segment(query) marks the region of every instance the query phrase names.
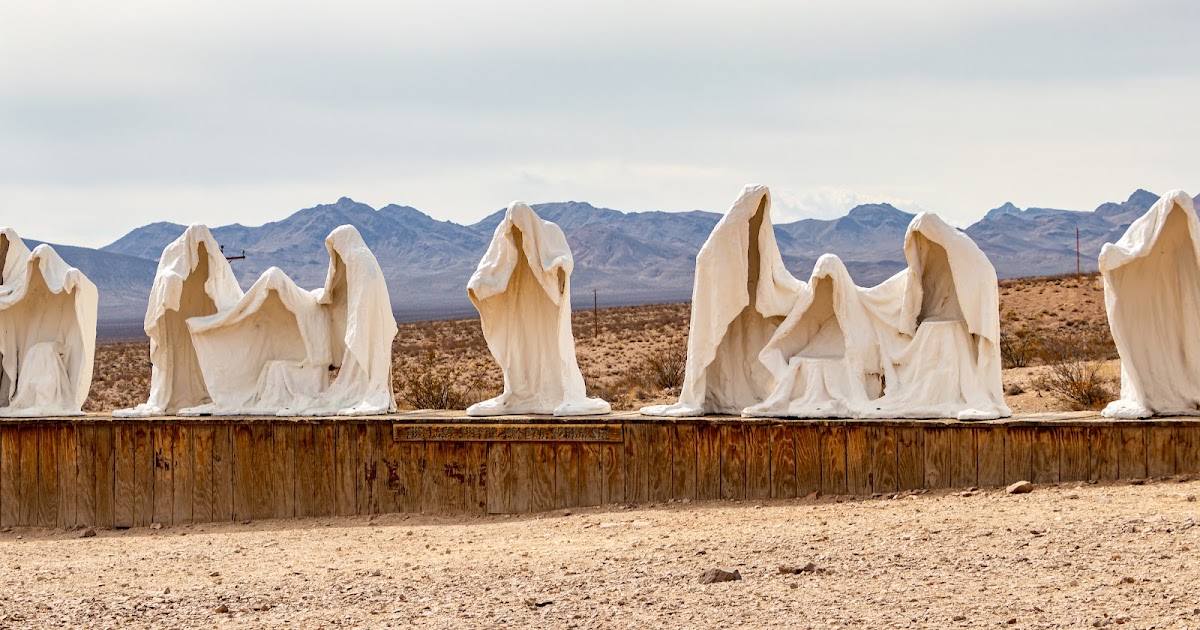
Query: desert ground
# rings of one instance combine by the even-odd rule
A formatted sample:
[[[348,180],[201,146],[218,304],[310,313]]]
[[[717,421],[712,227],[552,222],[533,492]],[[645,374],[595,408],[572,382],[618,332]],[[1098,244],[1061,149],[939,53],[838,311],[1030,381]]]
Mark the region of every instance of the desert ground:
[[[1096,408],[1116,394],[1116,353],[1107,326],[1101,280],[1094,274],[1077,281],[1073,276],[1001,281],[1000,290],[1006,393],[1014,413]],[[591,394],[605,398],[619,411],[662,402],[675,402],[682,378],[690,313],[689,304],[657,305],[600,309],[598,320],[590,310],[574,312],[574,329],[579,363]],[[461,408],[501,393],[503,379],[484,342],[478,319],[402,324],[393,346],[393,378],[400,408]],[[148,394],[150,369],[147,343],[102,343],[97,350],[95,377],[86,411],[109,411],[143,402]],[[1053,378],[1052,366],[1065,364],[1087,370],[1100,391],[1082,403],[1073,395],[1063,396]]]
[[[17,529],[0,533],[0,627],[233,627],[622,628],[667,627],[686,628],[735,627],[840,628],[847,627],[1200,628],[1199,503],[1200,481],[1172,477],[1139,485],[1066,484],[1011,496],[1002,489],[904,494],[865,500],[828,497],[761,503],[680,503],[592,508],[530,516],[328,518],[96,532]],[[701,575],[712,568],[738,572],[742,580],[701,584]]]

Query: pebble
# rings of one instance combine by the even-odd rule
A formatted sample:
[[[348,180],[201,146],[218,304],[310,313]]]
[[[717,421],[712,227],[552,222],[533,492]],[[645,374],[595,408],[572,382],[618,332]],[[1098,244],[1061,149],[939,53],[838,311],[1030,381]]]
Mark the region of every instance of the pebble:
[[[85,538],[96,537],[97,533],[94,528],[89,527],[81,533],[80,538]]]
[[[705,571],[702,575],[699,580],[701,584],[710,584],[720,582],[737,581],[741,581],[742,577],[737,569],[731,572],[716,568]]]
[[[1007,494],[1022,494],[1032,492],[1035,486],[1030,482],[1026,480],[1022,480],[1009,485],[1006,489]]]
[[[812,562],[808,562],[802,566],[797,567],[788,565],[780,565],[777,570],[779,574],[794,575],[805,573],[824,573],[824,570],[820,569]]]
[[[223,604],[222,604],[217,607],[216,606],[215,612],[218,613],[229,613],[229,609],[227,605]]]

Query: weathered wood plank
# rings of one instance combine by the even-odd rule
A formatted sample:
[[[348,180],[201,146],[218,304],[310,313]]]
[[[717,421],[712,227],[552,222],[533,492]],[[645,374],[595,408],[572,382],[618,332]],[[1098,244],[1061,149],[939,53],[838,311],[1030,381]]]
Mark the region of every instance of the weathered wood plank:
[[[458,498],[451,486],[452,480],[448,477],[452,474],[463,475],[461,466],[452,461],[455,457],[456,443],[433,441],[427,441],[425,445],[425,459],[428,464],[424,472],[422,488],[422,509],[424,513],[443,514],[458,514],[464,510],[454,499]]]
[[[1147,476],[1146,456],[1147,452],[1145,439],[1146,433],[1146,427],[1121,427],[1119,431],[1120,441],[1118,457],[1118,464],[1120,479],[1141,479]]]
[[[896,444],[896,429],[892,427],[871,427],[868,433],[868,439],[872,449],[872,493],[895,493],[898,489],[898,475],[897,471],[898,459]]]
[[[273,457],[271,465],[274,490],[274,518],[291,518],[296,516],[296,479],[297,481],[295,454],[297,441],[297,425],[289,422],[272,423],[273,439]]]
[[[771,427],[766,425],[749,425],[745,427],[746,445],[746,495],[748,499],[766,499],[771,498],[772,491],[771,468]]]
[[[512,470],[512,489],[509,513],[525,513],[530,511],[534,503],[533,498],[534,472],[534,452],[533,443],[512,443],[509,464]],[[622,477],[621,493],[624,493],[624,486]],[[623,451],[622,445],[615,445]]]
[[[338,423],[335,427],[335,453],[332,462],[336,471],[334,493],[336,504],[336,515],[352,515],[356,513],[358,503],[356,474],[357,470],[357,452],[354,426],[346,423]]]
[[[466,486],[466,512],[472,514],[485,514],[487,510],[487,488],[489,480],[488,469],[488,453],[487,444],[483,442],[466,443],[466,451],[467,475],[465,480]]]
[[[602,465],[601,482],[602,500],[604,504],[621,503],[625,501],[625,482],[624,445],[620,443],[605,443],[600,445]]]
[[[713,500],[721,498],[721,438],[720,429],[717,425],[705,423],[697,426],[697,499],[704,500]]]
[[[1193,474],[1200,473],[1200,427],[1182,426],[1176,428],[1175,446],[1176,452],[1176,468],[1177,474]]]
[[[36,426],[30,425],[25,425],[20,428],[20,496],[18,524],[24,526],[34,526],[38,524],[41,508],[42,499],[38,481],[38,430]]]
[[[41,499],[36,521],[39,526],[46,527],[55,527],[58,521],[59,500],[58,489],[58,460],[57,449],[58,441],[55,427],[51,425],[43,425],[38,427],[37,435],[38,449],[38,489]]]
[[[1059,470],[1059,481],[1064,482],[1086,481],[1088,477],[1089,465],[1089,454],[1086,430],[1081,427],[1060,427],[1059,432],[1060,453]]]
[[[933,489],[951,487],[953,482],[952,472],[954,445],[952,432],[958,430],[941,427],[927,427],[924,431],[924,461],[925,487]]]
[[[579,506],[594,506],[602,504],[603,500],[602,495],[603,464],[600,444],[585,442],[579,444],[580,495]],[[490,485],[490,469],[488,475],[488,482]]]
[[[282,499],[276,495],[279,486],[276,481],[274,440],[274,426],[264,423],[252,425],[250,433],[252,446],[250,472],[251,490],[247,493],[249,498],[250,518],[254,520],[272,519],[276,516],[276,502]]]
[[[136,451],[135,446],[135,428],[133,424],[120,423],[113,426],[114,436],[115,484],[114,497],[114,526],[118,528],[128,528],[134,525],[136,475],[135,464]]]
[[[556,447],[554,443],[538,442],[531,445],[533,454],[531,472],[532,490],[530,500],[530,510],[536,512],[546,511],[554,508]]]
[[[1035,483],[1057,483],[1060,479],[1060,451],[1059,436],[1055,428],[1037,428],[1034,433],[1031,456],[1031,481]]]
[[[377,441],[374,437],[371,425],[364,423],[359,423],[354,426],[357,452],[357,471],[356,480],[357,486],[356,495],[357,505],[356,509],[358,514],[376,514],[380,513],[377,492],[378,462],[376,452],[376,445]],[[440,443],[428,442],[429,445],[447,443]],[[441,449],[434,449],[431,453],[441,451]],[[437,473],[440,480],[441,471]],[[455,513],[462,512],[458,509]]]
[[[847,493],[847,446],[846,431],[844,427],[834,426],[822,426],[820,437],[821,461],[821,493],[829,495],[841,495]]]
[[[1092,426],[1087,428],[1087,433],[1089,445],[1089,464],[1088,481],[1096,481],[1115,480],[1120,478],[1119,469],[1119,452],[1120,440],[1118,435],[1119,429]]]
[[[1149,477],[1161,477],[1172,476],[1176,474],[1175,449],[1175,428],[1167,426],[1152,426],[1147,428],[1147,473]]]
[[[78,494],[76,425],[65,423],[55,429],[57,441],[57,455],[58,463],[57,468],[59,480],[58,489],[59,494],[57,528],[64,529],[74,527],[77,523],[77,500]]]
[[[1005,464],[1006,483],[1010,484],[1019,481],[1032,481],[1032,454],[1035,429],[1027,427],[1010,427],[1007,432],[1005,442],[1006,451]]]
[[[953,461],[951,471],[951,486],[961,488],[973,487],[978,485],[978,467],[977,434],[975,428],[961,427],[956,427],[951,434],[953,441]]]
[[[769,426],[771,473],[771,497],[777,499],[795,498],[797,494],[797,471],[795,433],[792,427],[780,424]]]
[[[896,435],[897,447],[897,482],[898,490],[912,490],[924,487],[924,430],[919,427],[906,427],[898,429]]]
[[[397,511],[418,514],[422,509],[422,499],[421,495],[425,466],[425,447],[423,443],[399,442],[394,445],[396,449],[397,473],[395,490]]]
[[[558,443],[555,447],[555,478],[554,507],[558,509],[578,506],[580,491],[580,482],[579,459],[576,444],[568,443]]]
[[[100,527],[113,528],[115,523],[115,459],[113,427],[111,423],[96,424],[95,429],[96,462],[95,471],[95,524]]]
[[[495,442],[489,444],[488,462],[489,480],[487,491],[487,500],[488,512],[496,514],[513,513],[514,495],[516,491],[515,482],[515,471],[512,465],[512,444],[507,442]]]
[[[672,495],[672,475],[671,426],[667,424],[654,424],[646,426],[646,436],[647,470],[648,484],[647,497],[648,501],[664,502],[670,499]]]
[[[171,434],[173,470],[173,495],[172,522],[177,525],[191,523],[194,487],[193,478],[193,463],[192,426],[175,423],[171,428]]]
[[[727,500],[741,500],[746,498],[747,492],[746,434],[742,425],[723,425],[719,428],[721,443],[721,498]]]
[[[1006,457],[1005,442],[1007,430],[1003,427],[977,427],[975,431],[976,437],[977,481],[979,486],[988,487],[995,487],[1005,485],[1005,467]]]
[[[338,489],[339,471],[336,461],[337,451],[337,431],[333,424],[322,423],[312,427],[313,446],[312,451],[312,473],[314,480],[312,491],[312,511],[314,516],[330,516],[340,514]],[[415,512],[420,510],[419,495],[420,478],[418,476],[417,484]],[[424,449],[423,443],[415,443],[414,448]]]
[[[623,433],[626,474],[625,479],[626,485],[625,492],[626,500],[633,502],[646,502],[649,498],[649,460],[648,449],[649,427],[639,424],[626,426]]]
[[[0,426],[0,527],[11,527],[19,524],[21,499],[20,462],[20,450],[19,427],[12,425]]]
[[[672,437],[672,497],[676,499],[697,499],[697,452],[696,427],[688,424],[676,424],[671,427]]]
[[[132,423],[134,479],[133,498],[133,523],[135,527],[143,527],[149,525],[153,520],[155,467],[154,452],[154,443],[151,428],[145,423]]]
[[[251,425],[235,424],[232,428],[232,440],[233,462],[232,470],[233,484],[233,518],[237,521],[243,521],[251,519],[255,513],[257,492],[255,487],[256,477],[254,470],[254,438]]]
[[[231,427],[227,422],[213,426],[212,469],[213,486],[212,495],[212,506],[213,520],[218,522],[235,520],[235,500],[234,484],[235,478],[234,433]]]
[[[193,428],[192,433],[192,518],[193,522],[202,523],[213,521],[213,454],[214,428],[210,425],[201,425]]]
[[[399,444],[393,437],[391,430],[385,426],[376,426],[376,436],[379,441],[377,449],[378,461],[376,494],[379,499],[381,513],[393,513],[400,512],[400,498],[398,493],[400,468],[399,455],[400,451]]]
[[[872,455],[867,436],[867,428],[863,426],[851,426],[846,428],[846,454],[847,492],[852,495],[868,495],[872,494],[871,483],[871,463]]]
[[[316,447],[314,443],[315,426],[307,423],[293,427],[289,432],[290,438],[294,440],[295,472],[296,476],[294,493],[296,515],[300,517],[309,517],[321,515],[317,508],[315,499],[318,485],[315,465],[316,455]]]
[[[822,442],[822,429],[817,426],[797,426],[792,430],[795,446],[796,468],[796,496],[805,497],[814,492],[822,491],[824,484],[822,478],[826,465],[823,455]]]

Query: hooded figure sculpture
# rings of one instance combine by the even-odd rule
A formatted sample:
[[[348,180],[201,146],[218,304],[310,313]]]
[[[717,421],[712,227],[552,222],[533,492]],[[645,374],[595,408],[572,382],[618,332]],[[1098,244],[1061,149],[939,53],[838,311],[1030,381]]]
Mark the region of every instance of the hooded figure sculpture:
[[[873,402],[864,417],[887,418],[920,418],[953,417],[962,420],[992,419],[1012,415],[1003,399],[999,342],[998,282],[993,265],[972,240],[931,213],[924,212],[913,218],[905,235],[904,250],[909,267],[878,286],[862,292],[863,302],[875,322],[884,359],[885,396]]]
[[[13,229],[0,228],[0,417],[34,417],[80,415],[90,388],[94,359],[98,298],[96,287],[77,269],[71,267],[48,245],[39,245],[31,252]]]
[[[391,380],[391,346],[398,331],[382,269],[356,228],[345,224],[333,230],[324,241],[330,260],[325,286],[314,293],[328,322],[333,366],[340,369],[335,380],[323,394],[314,399],[297,399],[289,408],[279,411],[280,415],[369,415],[389,413],[397,410]]]
[[[792,309],[802,286],[784,267],[770,219],[770,193],[766,186],[750,185],[745,187],[726,215],[716,225],[697,256],[684,382],[679,402],[672,405],[659,405],[642,408],[642,414],[665,416],[693,416],[717,413],[740,414],[744,408],[763,402],[775,387],[771,371],[759,359],[759,355],[783,319]]]
[[[841,260],[834,255],[825,254],[817,261],[808,284],[801,291],[794,307],[758,356],[773,376],[777,386],[765,402],[745,408],[743,416],[814,418],[854,417],[867,408],[871,400],[880,397],[883,371],[878,342],[873,325],[861,302],[859,288],[855,286]]]
[[[187,322],[189,318],[207,316],[230,309],[244,296],[222,251],[206,225],[194,224],[163,250],[152,287],[144,324],[145,332],[150,337],[151,387],[148,401],[133,408],[113,412],[115,417],[143,417],[176,414],[183,409],[201,406],[213,402],[197,360],[196,351]]]
[[[1194,310],[1200,299],[1200,228],[1191,197],[1178,189],[1162,197],[1142,216],[1133,222],[1116,244],[1104,244],[1099,257],[1109,324],[1121,361],[1121,398],[1109,404],[1103,411],[1104,417],[1139,418],[1155,415],[1200,415],[1200,373],[1195,358],[1200,355],[1200,323]]]
[[[610,411],[610,405],[599,398],[587,398],[584,381],[577,362],[571,325],[570,286],[573,258],[562,230],[555,224],[543,220],[525,203],[513,202],[495,231],[489,247],[468,284],[468,295],[480,314],[483,333],[490,351],[502,369],[505,389],[500,396],[471,406],[466,413],[472,416],[485,416],[529,413],[562,416],[602,414]]]

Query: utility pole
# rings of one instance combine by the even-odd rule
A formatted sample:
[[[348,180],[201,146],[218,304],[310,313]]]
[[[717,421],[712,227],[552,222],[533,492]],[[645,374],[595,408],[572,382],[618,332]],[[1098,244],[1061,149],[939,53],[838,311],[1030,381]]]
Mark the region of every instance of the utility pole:
[[[242,260],[246,258],[245,252],[243,249],[240,255],[225,255],[224,245],[220,245],[220,251],[227,261],[231,262],[237,260]]]
[[[1078,227],[1076,229],[1076,242],[1077,264],[1077,285],[1081,279],[1081,265],[1080,242],[1080,231]]]
[[[598,339],[598,289],[593,289],[594,297],[594,340]]]

